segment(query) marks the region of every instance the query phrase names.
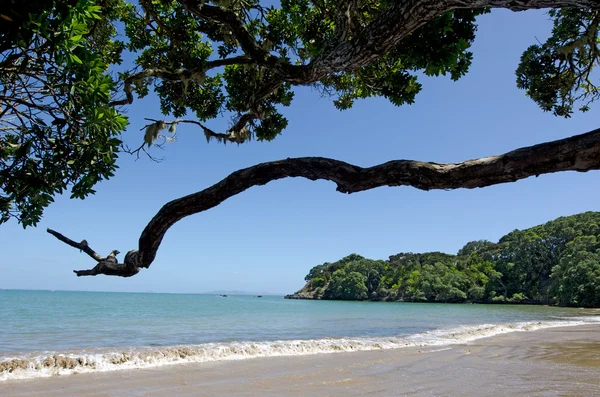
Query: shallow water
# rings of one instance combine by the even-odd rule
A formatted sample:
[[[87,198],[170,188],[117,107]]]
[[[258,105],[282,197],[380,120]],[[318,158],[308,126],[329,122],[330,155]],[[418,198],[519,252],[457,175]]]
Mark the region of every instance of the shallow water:
[[[262,297],[201,295],[29,291],[0,291],[0,380],[157,366],[182,362],[198,362],[242,359],[247,358],[396,348],[410,346],[447,345],[503,333],[600,321],[600,311],[536,306],[466,305],[285,300],[277,296]]]

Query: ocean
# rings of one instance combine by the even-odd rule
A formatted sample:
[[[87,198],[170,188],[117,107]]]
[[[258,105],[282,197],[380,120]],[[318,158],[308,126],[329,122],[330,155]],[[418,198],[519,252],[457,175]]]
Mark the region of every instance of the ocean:
[[[510,332],[520,332],[560,326],[579,325],[600,322],[600,310],[518,305],[487,305],[285,300],[280,296],[228,296],[193,294],[167,294],[0,290],[0,380],[23,379],[80,373],[155,367],[181,363],[247,359],[260,357],[285,356],[399,348],[413,346],[450,345]]]

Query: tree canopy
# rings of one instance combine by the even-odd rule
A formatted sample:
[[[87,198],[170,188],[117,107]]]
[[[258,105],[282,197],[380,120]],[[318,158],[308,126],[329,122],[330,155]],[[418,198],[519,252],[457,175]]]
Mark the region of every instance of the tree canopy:
[[[566,118],[575,111],[586,111],[598,95],[593,72],[599,61],[598,36],[600,5],[596,0],[463,1],[374,1],[282,0],[278,5],[254,0],[141,0],[135,4],[120,0],[36,0],[32,5],[10,0],[0,6],[0,201],[0,222],[14,217],[25,226],[35,225],[55,195],[70,189],[73,198],[82,198],[94,192],[94,184],[115,174],[118,152],[141,152],[168,139],[182,122],[196,125],[210,141],[243,143],[253,139],[270,141],[286,129],[285,108],[293,103],[293,87],[310,85],[332,99],[339,110],[349,109],[357,99],[380,96],[396,105],[411,104],[420,90],[419,75],[446,76],[455,80],[467,74],[472,58],[469,48],[475,37],[477,16],[499,7],[516,11],[549,7],[554,27],[547,41],[527,48],[516,70],[516,84],[544,110]],[[288,176],[333,180],[341,192],[351,193],[381,186],[409,185],[422,189],[471,188],[512,181],[544,173],[568,170],[586,171],[600,168],[600,130],[519,150],[502,155],[452,164],[400,160],[365,169],[331,159],[315,158],[291,159],[258,165],[237,172],[207,190],[167,203],[142,234],[139,249],[130,251],[129,264],[112,271],[102,266],[89,274],[132,275],[151,264],[166,229],[183,217],[206,210],[250,187]],[[125,148],[121,141],[127,125],[126,106],[149,95],[157,95],[165,119],[150,119],[137,149]],[[209,122],[217,117],[229,117],[231,126],[225,131],[214,131]],[[86,246],[87,253],[102,264],[107,260]],[[53,231],[66,242],[83,249],[81,245]]]
[[[600,307],[600,213],[588,212],[567,217],[562,217],[542,225],[525,230],[516,230],[504,236],[496,243],[483,240],[468,242],[455,256],[438,252],[422,253],[401,253],[390,256],[387,261],[366,259],[354,253],[334,263],[326,263],[312,267],[305,279],[308,284],[301,290],[302,296],[316,299],[375,300],[422,302],[453,302],[557,304],[565,306]]]

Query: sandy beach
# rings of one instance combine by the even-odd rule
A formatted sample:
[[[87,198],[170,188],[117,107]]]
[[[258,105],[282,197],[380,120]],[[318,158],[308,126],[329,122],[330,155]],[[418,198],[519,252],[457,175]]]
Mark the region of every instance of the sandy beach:
[[[5,396],[344,396],[594,396],[600,396],[600,325],[581,326],[545,329],[531,332],[517,332],[481,339],[465,344],[441,347],[412,348],[346,353],[325,354],[290,357],[276,357],[245,360],[166,366],[160,368],[71,375],[31,380],[0,382],[0,395]]]

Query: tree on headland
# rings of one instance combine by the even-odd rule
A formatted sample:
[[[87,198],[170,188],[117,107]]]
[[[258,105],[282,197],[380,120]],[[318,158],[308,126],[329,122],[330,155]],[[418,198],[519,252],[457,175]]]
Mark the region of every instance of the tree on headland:
[[[344,269],[340,269],[333,272],[331,280],[328,285],[328,288],[325,293],[330,295],[327,297],[331,299],[352,300],[363,300],[368,298],[368,291],[366,285],[367,277],[361,273],[353,271],[346,272]]]
[[[600,307],[600,244],[598,240],[600,231],[600,212],[588,212],[557,219],[526,230],[516,230],[502,237],[497,244],[481,240],[467,243],[455,256],[438,252],[421,253],[402,253],[390,256],[387,261],[376,261],[353,254],[333,263],[326,263],[313,267],[305,278],[306,285],[295,298],[427,302],[451,302],[556,304],[564,306]],[[368,280],[371,274],[378,274],[378,281],[375,287]],[[333,273],[332,277],[324,276]]]
[[[587,111],[599,93],[592,77],[600,54],[598,46],[600,3],[596,0],[526,0],[372,1],[284,0],[278,8],[255,0],[140,0],[136,5],[119,0],[36,0],[35,7],[11,0],[0,6],[1,35],[0,40],[0,210],[3,222],[14,216],[25,226],[34,225],[54,196],[70,187],[73,197],[82,198],[92,193],[94,184],[113,175],[118,151],[139,153],[167,139],[184,123],[195,125],[210,140],[239,143],[273,139],[288,126],[282,107],[292,105],[294,86],[311,85],[332,98],[337,109],[348,109],[358,99],[382,95],[396,105],[412,103],[421,88],[416,75],[446,75],[456,80],[467,73],[471,62],[470,45],[475,37],[477,16],[495,7],[519,11],[549,7],[554,26],[550,39],[527,48],[517,69],[517,84],[544,110],[566,118],[576,110]],[[336,182],[338,192],[353,193],[381,186],[412,186],[423,190],[485,187],[547,173],[570,170],[583,172],[600,168],[600,129],[583,134],[498,155],[449,165],[400,159],[366,169],[329,158],[297,158],[265,163],[237,171],[208,189],[166,203],[142,232],[138,248],[128,252],[122,265],[113,256],[101,257],[85,242],[78,243],[53,230],[48,231],[62,241],[89,254],[99,264],[91,270],[76,271],[78,276],[102,274],[128,277],[151,265],[166,230],[182,218],[211,208],[253,186],[292,176]],[[165,119],[149,120],[139,148],[124,148],[120,137],[127,125],[123,107],[151,94],[158,96]],[[232,117],[227,131],[215,131],[208,123],[224,112]],[[126,52],[134,58],[134,64],[122,65],[121,56]],[[450,298],[455,291],[439,291]]]

